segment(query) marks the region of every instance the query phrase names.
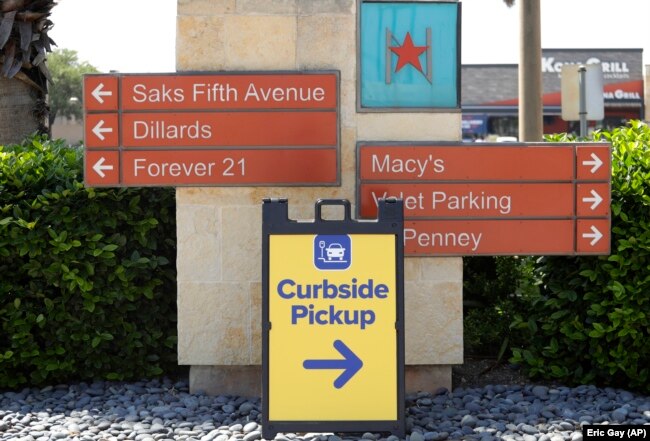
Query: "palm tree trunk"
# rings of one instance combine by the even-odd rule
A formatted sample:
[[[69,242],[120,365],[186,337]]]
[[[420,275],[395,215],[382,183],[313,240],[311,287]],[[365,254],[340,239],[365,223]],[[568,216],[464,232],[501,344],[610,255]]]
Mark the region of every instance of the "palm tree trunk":
[[[15,78],[11,79],[0,77],[0,145],[22,142],[26,136],[38,131],[42,131],[46,127],[45,122],[42,116],[42,108],[44,105],[42,94],[39,90]]]
[[[541,35],[540,0],[526,0],[520,2],[520,48],[519,71],[519,140],[529,142],[541,141],[543,137],[543,112],[541,66]]]

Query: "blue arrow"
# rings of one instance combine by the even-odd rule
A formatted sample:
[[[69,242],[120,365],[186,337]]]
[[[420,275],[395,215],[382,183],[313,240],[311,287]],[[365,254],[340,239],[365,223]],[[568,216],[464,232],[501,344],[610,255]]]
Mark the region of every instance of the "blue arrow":
[[[302,366],[306,369],[343,369],[343,371],[340,375],[334,382],[334,387],[338,389],[342,388],[363,366],[362,360],[355,354],[340,340],[335,340],[333,345],[344,358],[343,359],[323,360],[305,360]]]

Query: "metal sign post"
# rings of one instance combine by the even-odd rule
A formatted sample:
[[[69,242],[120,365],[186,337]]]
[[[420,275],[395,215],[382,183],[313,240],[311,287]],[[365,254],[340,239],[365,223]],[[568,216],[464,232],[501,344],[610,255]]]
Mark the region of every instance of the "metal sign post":
[[[578,68],[579,76],[579,110],[580,132],[580,137],[583,138],[587,136],[587,117],[586,94],[586,68],[583,64]]]
[[[361,221],[351,219],[349,200],[319,200],[316,204],[314,221],[297,221],[288,219],[288,203],[286,199],[266,199],[263,204],[263,329],[263,437],[272,440],[278,432],[388,432],[403,437],[405,429],[404,402],[403,205],[402,200],[393,199],[378,201],[378,219]],[[323,220],[321,209],[326,205],[342,206],[344,220]]]

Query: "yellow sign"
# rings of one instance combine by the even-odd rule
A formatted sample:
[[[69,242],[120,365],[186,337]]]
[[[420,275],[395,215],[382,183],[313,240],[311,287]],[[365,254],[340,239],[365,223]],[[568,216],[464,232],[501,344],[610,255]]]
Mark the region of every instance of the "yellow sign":
[[[269,340],[268,419],[273,421],[398,421],[397,323],[396,238],[395,234],[300,234],[278,235],[270,234],[269,239]]]

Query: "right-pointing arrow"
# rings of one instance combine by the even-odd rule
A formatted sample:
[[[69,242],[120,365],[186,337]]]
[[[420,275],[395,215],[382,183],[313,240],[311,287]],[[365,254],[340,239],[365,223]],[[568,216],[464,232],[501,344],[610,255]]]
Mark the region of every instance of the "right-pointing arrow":
[[[341,359],[325,359],[305,360],[302,366],[306,369],[343,369],[343,371],[334,382],[334,387],[338,389],[342,388],[363,366],[362,360],[354,353],[340,340],[335,340],[333,344],[334,348],[345,358]]]
[[[592,174],[594,173],[602,166],[603,162],[596,154],[592,152],[590,156],[593,160],[584,160],[583,159],[582,164],[587,166],[591,165],[592,167],[590,171]]]
[[[596,191],[592,189],[590,192],[592,196],[593,197],[584,197],[583,196],[582,201],[587,203],[591,202],[592,204],[590,208],[592,210],[594,210],[603,200],[603,199]]]
[[[105,159],[106,161],[105,157],[101,157],[92,167],[95,172],[103,179],[106,175],[103,170],[113,170],[113,165],[104,165]]]
[[[590,243],[591,246],[595,245],[603,236],[603,235],[596,227],[592,225],[590,228],[592,232],[593,233],[583,233],[582,236],[583,238],[592,239]]]
[[[109,127],[104,127],[104,125],[105,121],[102,119],[93,127],[92,132],[102,141],[106,139],[104,135],[104,133],[109,133],[113,132],[113,129]]]

